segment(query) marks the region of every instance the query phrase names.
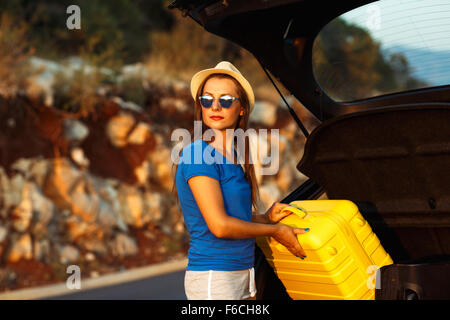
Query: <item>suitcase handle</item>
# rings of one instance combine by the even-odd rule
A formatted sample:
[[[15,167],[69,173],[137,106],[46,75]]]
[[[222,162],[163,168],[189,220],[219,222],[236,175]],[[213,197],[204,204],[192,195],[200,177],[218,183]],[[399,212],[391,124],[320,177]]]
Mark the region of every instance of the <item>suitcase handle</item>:
[[[300,207],[293,205],[291,205],[282,209],[280,213],[284,212],[285,211],[289,211],[293,213],[298,216],[298,217],[302,219],[307,215],[306,210],[305,210]]]

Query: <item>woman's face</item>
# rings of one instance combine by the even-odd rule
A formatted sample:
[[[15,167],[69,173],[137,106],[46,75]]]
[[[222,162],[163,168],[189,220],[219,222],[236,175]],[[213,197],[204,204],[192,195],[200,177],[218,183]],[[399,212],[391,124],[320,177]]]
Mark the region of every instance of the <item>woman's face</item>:
[[[229,129],[234,129],[238,120],[239,115],[243,115],[244,109],[239,100],[234,100],[230,108],[223,108],[217,100],[222,96],[228,95],[234,97],[239,97],[235,83],[231,79],[223,78],[213,78],[208,79],[204,86],[202,95],[208,95],[214,98],[213,105],[209,108],[202,107],[202,119],[204,124],[213,129],[222,130]],[[222,117],[215,119],[210,117]]]

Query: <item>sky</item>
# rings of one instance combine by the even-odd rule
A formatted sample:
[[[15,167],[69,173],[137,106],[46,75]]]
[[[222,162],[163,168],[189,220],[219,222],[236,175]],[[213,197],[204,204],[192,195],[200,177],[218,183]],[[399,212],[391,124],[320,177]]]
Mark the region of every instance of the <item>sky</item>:
[[[382,0],[364,6],[351,11],[342,16],[346,20],[357,24],[371,31],[373,37],[381,41],[384,46],[391,47],[397,45],[440,51],[450,51],[450,0]]]

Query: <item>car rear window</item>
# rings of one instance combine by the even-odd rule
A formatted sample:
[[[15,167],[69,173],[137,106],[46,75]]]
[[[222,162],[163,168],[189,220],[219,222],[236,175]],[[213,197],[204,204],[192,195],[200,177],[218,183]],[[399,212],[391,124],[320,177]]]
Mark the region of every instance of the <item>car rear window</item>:
[[[411,0],[407,1],[389,0],[381,0],[355,9],[338,17],[326,25],[319,33],[315,40],[313,48],[313,69],[314,75],[321,88],[335,101],[352,101],[392,93],[450,84],[450,2],[446,0]]]

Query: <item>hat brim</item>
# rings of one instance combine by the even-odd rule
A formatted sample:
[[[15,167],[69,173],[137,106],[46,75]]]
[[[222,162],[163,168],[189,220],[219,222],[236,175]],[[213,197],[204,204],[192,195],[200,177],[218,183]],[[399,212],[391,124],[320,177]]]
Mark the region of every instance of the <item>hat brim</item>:
[[[253,90],[249,82],[240,74],[231,70],[214,68],[205,69],[196,73],[192,78],[190,87],[192,96],[195,101],[196,99],[197,92],[200,86],[207,77],[213,74],[226,74],[231,76],[239,82],[243,88],[247,95],[249,102],[250,112],[253,110],[255,99]]]

